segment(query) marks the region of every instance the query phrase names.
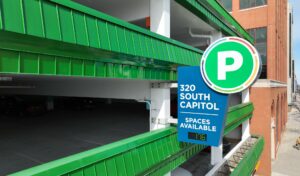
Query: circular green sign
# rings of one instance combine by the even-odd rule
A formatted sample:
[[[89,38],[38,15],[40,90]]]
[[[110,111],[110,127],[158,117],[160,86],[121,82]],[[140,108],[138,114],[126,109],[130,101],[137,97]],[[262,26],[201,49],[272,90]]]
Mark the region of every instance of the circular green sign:
[[[241,38],[235,37],[226,37],[218,40],[210,45],[204,53],[200,64],[201,72],[204,80],[209,87],[218,92],[228,94],[240,92],[249,87],[257,78],[260,72],[261,68],[261,61],[258,53],[256,49],[247,41]]]

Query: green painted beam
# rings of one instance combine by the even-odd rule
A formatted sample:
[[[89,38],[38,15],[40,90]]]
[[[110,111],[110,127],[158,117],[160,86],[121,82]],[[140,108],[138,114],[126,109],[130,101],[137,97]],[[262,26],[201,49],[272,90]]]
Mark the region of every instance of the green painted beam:
[[[45,176],[52,175],[50,176],[61,175],[71,176],[80,175],[92,176],[101,175],[136,175],[153,166],[167,159],[171,156],[181,151],[182,155],[177,157],[172,163],[172,168],[179,165],[198,152],[202,149],[202,146],[197,146],[189,144],[182,144],[177,141],[177,130],[173,126],[168,128],[149,132],[129,138],[90,150],[48,163],[10,175],[13,176]],[[160,174],[170,169],[170,168],[160,170]]]
[[[246,103],[238,105],[229,108],[226,119],[226,124],[224,132],[224,136],[225,135],[229,133],[240,125],[246,120],[252,117],[254,108],[252,103]]]
[[[178,65],[198,65],[203,52],[190,46],[154,33],[147,30],[79,4],[69,0],[0,0],[0,49],[21,52],[39,55],[50,55],[58,58],[62,57],[69,58],[73,60],[87,60],[87,62],[96,62],[115,63],[120,65],[141,66],[154,70],[159,67],[169,71],[174,71]],[[10,60],[1,59],[6,61],[0,67],[0,73],[8,73],[5,71],[18,66],[10,64]],[[160,79],[166,79],[163,75]],[[13,71],[13,73],[22,73]],[[13,65],[8,67],[5,65]]]
[[[63,175],[74,176],[72,175],[91,176],[96,175],[100,173],[105,175],[109,173],[113,175],[163,175],[174,169],[205,148],[207,146],[183,143],[182,143],[177,140],[177,127],[169,127],[167,128],[149,132],[129,138],[103,146],[77,154],[38,166],[10,175],[13,176],[28,176]],[[229,126],[238,126],[233,123],[240,123],[241,119],[243,120],[246,114],[251,114],[253,110],[253,105],[249,103],[231,107],[228,112],[228,116],[226,122],[226,128]]]
[[[120,63],[111,59],[89,60],[84,57],[80,58],[67,57],[51,55],[33,53],[8,50],[0,49],[0,73],[11,74],[27,74],[34,75],[57,76],[87,77],[104,78],[136,79],[159,80],[177,80],[177,74],[176,70],[163,67],[161,64],[160,67],[149,66],[146,64],[139,64],[135,62],[128,60],[126,62]]]
[[[256,165],[258,162],[262,153],[264,146],[264,142],[265,144],[264,138],[260,136],[256,136],[256,138],[258,138],[256,142],[251,148],[252,149],[248,150],[246,154],[244,155],[242,160],[241,160],[237,166],[230,175],[231,176],[249,175],[253,175],[252,174],[255,169]]]
[[[230,14],[215,0],[183,0],[176,0],[176,2],[180,4],[184,7],[203,20],[216,29],[221,31],[225,34],[229,36],[238,36],[246,39],[250,42],[253,43],[254,40],[248,33]]]

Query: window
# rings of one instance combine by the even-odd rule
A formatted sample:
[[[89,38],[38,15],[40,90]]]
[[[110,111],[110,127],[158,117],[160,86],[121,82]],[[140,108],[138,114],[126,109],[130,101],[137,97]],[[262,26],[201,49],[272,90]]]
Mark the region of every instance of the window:
[[[267,4],[267,0],[240,0],[240,9],[244,9],[253,7],[265,5]]]
[[[248,31],[250,35],[254,38],[254,44],[259,53],[261,57],[263,68],[262,66],[262,71],[260,79],[261,78],[266,78],[267,76],[267,71],[266,73],[267,66],[266,68],[267,62],[267,28],[265,27],[261,27],[263,28],[259,28],[249,29]]]
[[[231,12],[232,10],[232,0],[218,0],[219,2],[227,11]]]

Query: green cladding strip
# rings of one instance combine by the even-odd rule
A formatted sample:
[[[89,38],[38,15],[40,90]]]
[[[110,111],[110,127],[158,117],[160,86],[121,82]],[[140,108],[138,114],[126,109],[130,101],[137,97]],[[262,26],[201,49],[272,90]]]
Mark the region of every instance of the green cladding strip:
[[[252,175],[253,172],[259,160],[260,156],[262,153],[264,146],[264,138],[259,136],[254,136],[258,138],[256,142],[243,157],[243,158],[239,163],[237,166],[230,175],[231,176]]]
[[[229,13],[215,0],[176,0],[176,2],[180,4],[184,7],[216,29],[219,30],[223,31],[226,35],[233,36],[238,36],[246,39],[250,42],[253,43],[254,40],[247,32]]]
[[[236,128],[240,125],[246,120],[252,117],[253,114],[252,113],[254,109],[253,104],[251,103],[245,103],[243,104],[237,105],[230,108],[227,114],[225,127],[224,134],[225,135],[227,134]]]
[[[147,65],[140,65],[133,62],[115,63],[111,61],[107,62],[95,60],[87,60],[83,57],[84,58],[77,58],[57,56],[24,52],[20,52],[11,50],[6,50],[0,49],[0,73],[11,74],[25,74],[36,75],[59,76],[89,77],[106,78],[136,79],[159,80],[177,80],[177,74],[176,70],[171,70],[163,68],[147,67]]]
[[[198,65],[203,52],[190,46],[154,33],[148,30],[126,22],[69,0],[0,0],[0,48],[4,49],[33,53],[63,57],[69,57],[103,62],[111,62],[121,64],[125,64],[129,62],[147,67],[159,67],[163,66],[170,70],[175,70],[177,65]]]
[[[171,171],[205,148],[207,146],[192,144],[182,143],[177,140],[177,131],[176,127],[169,127],[167,128],[153,131],[142,134],[106,145],[51,162],[12,174],[11,176],[54,176],[58,175],[71,176],[89,176],[104,175],[163,175]],[[228,126],[237,126],[245,120],[245,116],[251,116],[253,109],[252,103],[243,104],[230,108],[228,114],[226,125],[226,130]]]

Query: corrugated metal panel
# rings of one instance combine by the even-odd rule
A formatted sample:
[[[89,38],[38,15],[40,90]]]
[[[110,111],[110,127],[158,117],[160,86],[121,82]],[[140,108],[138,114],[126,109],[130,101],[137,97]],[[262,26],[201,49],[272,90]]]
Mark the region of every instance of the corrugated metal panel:
[[[177,130],[173,126],[168,128],[146,133],[97,148],[61,159],[20,172],[12,175],[17,176],[23,176],[30,175],[34,176],[63,175],[67,176],[84,175],[88,176],[99,175],[136,175],[142,172],[148,168],[150,168],[174,155],[175,155],[181,152],[181,156],[179,156],[173,162],[172,168],[181,164],[193,155],[200,151],[204,147],[187,144],[182,144],[177,141]],[[162,172],[170,170],[171,168],[165,168]]]
[[[230,132],[240,125],[246,120],[252,117],[254,108],[252,103],[244,103],[230,108],[227,114],[226,122],[226,126],[224,131],[224,135],[228,134]]]
[[[110,16],[68,0],[0,0],[0,7],[1,14],[0,19],[0,38],[0,48],[18,51],[25,51],[31,53],[46,54],[55,56],[70,57],[92,60],[100,60],[111,59],[105,62],[111,62],[120,64],[124,64],[129,61],[135,64],[145,65],[147,67],[159,67],[163,66],[169,70],[176,69],[176,65],[199,65],[199,61],[202,55],[202,51],[185,44],[179,42],[151,32],[147,30]],[[6,60],[6,63],[2,65],[0,72],[4,73],[11,68],[4,67],[9,64],[10,60]],[[65,75],[67,70],[62,71]],[[12,66],[17,68],[17,65]],[[17,58],[11,59],[16,60]]]
[[[4,73],[23,74],[41,75],[64,76],[89,77],[103,77],[131,79],[138,79],[161,80],[176,80],[176,71],[167,69],[139,66],[138,64],[134,65],[133,63],[126,64],[122,64],[110,62],[103,62],[95,60],[89,60],[78,58],[65,57],[33,53],[12,51],[10,50],[4,50],[0,49],[0,72]]]
[[[69,175],[79,175],[83,176],[100,175],[162,175],[174,169],[206,147],[207,146],[182,143],[178,142],[177,137],[177,130],[175,126],[163,129],[149,132],[123,140],[107,145],[84,152],[61,159],[23,171],[11,175],[14,176],[22,176]],[[252,113],[253,109],[249,108],[253,104],[242,104],[229,109],[229,113],[226,125],[234,126],[233,123],[240,123],[240,119],[245,119],[243,115]]]

